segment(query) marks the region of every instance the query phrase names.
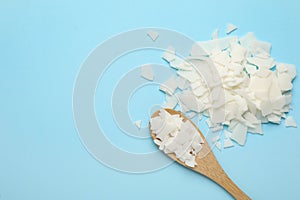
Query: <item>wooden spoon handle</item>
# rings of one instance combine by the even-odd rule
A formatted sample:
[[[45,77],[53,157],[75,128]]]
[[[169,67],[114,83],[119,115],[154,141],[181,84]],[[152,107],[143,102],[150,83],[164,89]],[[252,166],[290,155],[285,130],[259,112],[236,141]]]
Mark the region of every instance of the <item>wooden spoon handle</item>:
[[[224,171],[217,176],[212,179],[214,181],[220,185],[221,186],[237,200],[251,200],[249,196],[248,196],[232,181]]]

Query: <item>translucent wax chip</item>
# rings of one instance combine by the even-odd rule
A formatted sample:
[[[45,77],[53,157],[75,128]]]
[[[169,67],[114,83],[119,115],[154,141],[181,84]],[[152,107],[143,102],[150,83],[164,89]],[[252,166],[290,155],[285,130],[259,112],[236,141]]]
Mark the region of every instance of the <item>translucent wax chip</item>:
[[[159,34],[155,31],[153,30],[151,30],[147,32],[147,35],[154,41],[158,38]]]
[[[227,34],[229,34],[238,28],[238,27],[230,23],[227,25],[226,35]]]
[[[232,134],[231,135],[231,139],[235,140],[238,144],[243,145],[245,144],[247,135],[247,127],[244,125],[240,123],[238,123],[233,130]]]
[[[146,79],[150,81],[153,81],[154,77],[154,75],[151,65],[143,65],[145,66],[141,66],[141,76]]]
[[[215,143],[215,145],[220,151],[222,149],[222,145],[220,141],[219,141]]]
[[[288,127],[295,127],[296,129],[297,125],[293,117],[292,116],[288,116],[285,120],[285,126]]]
[[[234,145],[230,138],[225,138],[224,143],[224,148],[227,148],[235,146]]]
[[[138,129],[142,128],[141,127],[141,125],[142,121],[140,120],[136,121],[135,120],[135,124]]]
[[[218,39],[219,30],[217,29],[215,29],[212,34],[212,39],[215,40],[213,39]]]

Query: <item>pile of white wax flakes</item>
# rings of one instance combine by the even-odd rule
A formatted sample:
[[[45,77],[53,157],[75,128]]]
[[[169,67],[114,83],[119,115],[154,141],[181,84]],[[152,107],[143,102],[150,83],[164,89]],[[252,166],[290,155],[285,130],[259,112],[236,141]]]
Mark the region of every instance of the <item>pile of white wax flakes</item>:
[[[212,40],[203,42],[198,42],[193,47],[188,58],[182,59],[176,55],[176,50],[171,47],[163,54],[163,58],[176,70],[176,74],[161,85],[160,90],[166,93],[166,101],[162,107],[174,109],[178,104],[180,110],[190,118],[197,116],[200,121],[202,115],[208,117],[206,122],[212,131],[220,131],[227,127],[227,131],[224,131],[226,143],[224,142],[224,148],[233,146],[231,139],[241,145],[245,144],[248,132],[253,133],[263,134],[261,123],[271,123],[280,124],[282,119],[285,119],[285,126],[297,127],[293,117],[285,115],[291,110],[292,93],[293,81],[296,76],[296,69],[294,65],[277,62],[270,54],[271,47],[270,43],[258,40],[251,32],[240,38],[233,36],[229,36],[219,39],[217,30],[212,33]],[[231,24],[226,33],[228,34],[237,28]],[[219,142],[216,146],[221,149],[220,137],[214,141]],[[218,79],[208,73],[214,73],[218,71]],[[140,74],[145,77],[147,74]]]

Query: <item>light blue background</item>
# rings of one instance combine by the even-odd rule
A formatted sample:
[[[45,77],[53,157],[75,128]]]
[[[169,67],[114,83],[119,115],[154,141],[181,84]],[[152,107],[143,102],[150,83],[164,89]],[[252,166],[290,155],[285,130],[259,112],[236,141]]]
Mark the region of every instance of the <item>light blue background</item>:
[[[15,1],[1,0],[0,5],[0,164],[0,200],[21,199],[194,199],[232,199],[227,193],[211,181],[176,164],[154,173],[142,174],[129,174],[116,171],[102,165],[91,157],[80,142],[73,120],[72,111],[72,93],[74,81],[81,64],[92,49],[111,36],[130,29],[153,26],[176,30],[196,40],[209,40],[212,31],[217,27],[224,33],[226,23],[231,22],[240,27],[235,33],[240,36],[252,30],[259,39],[269,41],[273,44],[272,55],[279,61],[296,64],[299,72],[300,21],[299,1],[185,1],[176,2],[172,1],[85,1],[80,3],[73,1]],[[300,173],[300,152],[299,148],[300,134],[298,129],[286,128],[282,125],[264,125],[265,136],[249,135],[245,148],[238,147],[215,153],[219,161],[234,181],[254,199],[299,199]],[[163,97],[155,87],[147,87],[137,92],[133,99],[135,106],[130,105],[133,117],[145,119],[146,107],[156,102],[160,103]],[[155,148],[150,139],[142,141],[126,137],[108,122],[107,126],[113,143],[128,150],[146,152]],[[129,69],[145,62],[159,62],[155,52],[143,52],[138,56],[121,59],[114,66]],[[294,81],[293,117],[300,123],[299,104],[299,78]],[[108,74],[111,80],[108,84],[114,84],[121,74],[115,73]],[[151,100],[143,101],[145,94],[150,91],[156,93]],[[101,119],[101,104],[98,114]]]

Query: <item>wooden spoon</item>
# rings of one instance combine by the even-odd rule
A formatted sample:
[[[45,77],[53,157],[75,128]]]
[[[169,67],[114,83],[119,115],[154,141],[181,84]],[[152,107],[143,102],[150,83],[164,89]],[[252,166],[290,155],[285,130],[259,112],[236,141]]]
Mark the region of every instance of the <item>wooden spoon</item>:
[[[190,167],[188,166],[177,158],[174,153],[168,154],[167,155],[174,160],[180,164],[201,174],[209,178],[218,184],[222,187],[237,200],[250,200],[250,198],[237,186],[235,184],[228,176],[224,171],[218,162],[210,148],[210,146],[201,132],[191,120],[191,122],[194,126],[203,139],[204,143],[201,150],[197,155],[195,159],[198,165],[194,167]],[[183,122],[189,120],[185,115],[180,112],[170,109],[164,109],[172,115],[179,115],[183,118]],[[156,139],[156,135],[152,133],[151,128],[149,122],[149,126],[151,137],[152,135],[153,140]],[[159,116],[160,111],[158,110],[151,116],[154,117]]]

